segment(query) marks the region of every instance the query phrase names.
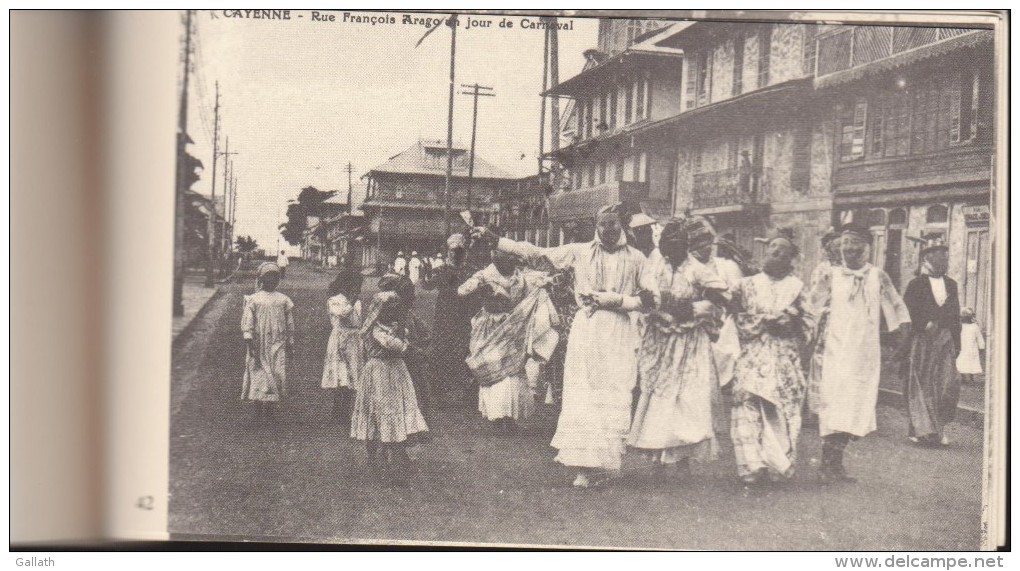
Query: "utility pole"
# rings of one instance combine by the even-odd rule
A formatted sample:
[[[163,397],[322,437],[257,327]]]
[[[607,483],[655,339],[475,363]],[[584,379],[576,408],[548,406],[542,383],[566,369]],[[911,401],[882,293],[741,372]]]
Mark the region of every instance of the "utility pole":
[[[231,245],[233,241],[233,233],[235,228],[236,222],[236,210],[237,188],[237,178],[234,176],[232,184],[231,216]]]
[[[473,115],[471,144],[469,160],[469,164],[468,181],[466,199],[466,210],[470,211],[471,207],[471,198],[473,179],[473,171],[475,156],[476,130],[477,126],[478,106],[478,96],[484,96],[495,97],[492,87],[481,86],[477,82],[472,85],[461,84],[462,87],[469,88],[474,91],[461,92],[461,94],[473,96]],[[479,91],[486,90],[486,92]]]
[[[445,183],[445,196],[444,219],[445,232],[448,237],[451,233],[451,220],[450,216],[452,193],[451,185],[452,181],[452,169],[453,161],[452,150],[455,80],[456,31],[458,24],[457,15],[452,15],[448,21],[451,29],[450,73],[449,86],[448,123],[447,136],[447,163]]]
[[[205,285],[206,289],[214,286],[214,270],[216,246],[216,234],[215,230],[216,226],[216,210],[215,205],[216,175],[218,148],[219,120],[219,92],[218,81],[216,81],[216,94],[214,110],[213,159],[210,202],[211,204],[211,211],[207,223],[208,245]]]
[[[545,30],[544,40],[543,61],[543,71],[541,101],[540,111],[539,150],[537,161],[539,182],[541,178],[543,167],[544,143],[546,116],[546,91],[548,90],[549,66],[550,42],[550,36],[548,26]],[[548,18],[544,17],[540,19],[548,25]]]
[[[238,153],[229,151],[229,136],[225,136],[225,151],[218,153],[224,157],[223,184],[225,196],[223,197],[226,199],[226,193],[230,186],[228,176],[228,172],[232,177],[232,161],[229,157]],[[211,263],[208,267],[206,281],[206,287],[212,287],[212,275],[213,267]],[[210,250],[210,259],[217,259],[217,252]],[[226,201],[224,200],[224,221],[227,214]],[[213,220],[215,220],[215,200],[213,200]],[[225,223],[223,229],[225,233]],[[213,199],[216,197],[213,194]]]
[[[186,10],[186,30],[184,54],[184,71],[179,112],[179,121],[177,133],[177,166],[175,190],[175,259],[172,312],[174,316],[183,316],[184,312],[183,299],[183,291],[185,247],[184,241],[185,229],[185,185],[188,178],[186,171],[188,164],[186,157],[186,147],[188,139],[187,128],[188,86],[189,82],[192,24],[192,10]]]
[[[229,252],[231,248],[233,232],[233,221],[232,217],[234,196],[234,191],[236,187],[236,179],[234,170],[231,167],[230,178],[230,184],[226,190],[226,197],[224,211],[224,229],[222,234],[223,238],[221,249],[221,254]]]
[[[345,168],[348,176],[347,209],[347,216],[344,220],[341,230],[342,255],[345,262],[345,267],[351,267],[352,262],[351,249],[351,242],[350,231],[352,226],[353,206],[353,184],[352,177],[354,168],[352,163],[349,161]]]
[[[555,88],[559,83],[558,46],[558,40],[557,17],[550,17],[550,25],[547,29],[549,36],[549,65],[550,75],[549,88]],[[551,150],[555,152],[559,150],[560,140],[560,127],[559,104],[558,97],[552,97],[550,101],[551,111]]]
[[[444,219],[445,231],[448,236],[451,232],[451,221],[450,217],[451,203],[452,160],[452,140],[455,84],[456,31],[459,24],[457,14],[451,14],[446,23],[451,29],[449,97],[447,140],[447,163],[445,183],[445,194]],[[426,31],[414,46],[417,47],[432,33],[439,28],[438,24]],[[383,216],[380,210],[380,223]]]

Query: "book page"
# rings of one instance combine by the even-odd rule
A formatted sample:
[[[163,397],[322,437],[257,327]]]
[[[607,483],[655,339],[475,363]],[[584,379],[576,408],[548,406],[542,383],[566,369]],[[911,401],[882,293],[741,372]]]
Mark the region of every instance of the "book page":
[[[425,13],[273,10],[215,10],[111,15],[107,128],[116,156],[110,159],[108,377],[106,522],[113,537],[341,543],[740,550],[926,551],[991,549],[1002,542],[1004,412],[1001,313],[1005,218],[999,198],[1004,163],[1001,20],[993,14],[749,12],[547,13]],[[964,343],[973,324],[988,342],[985,352]]]

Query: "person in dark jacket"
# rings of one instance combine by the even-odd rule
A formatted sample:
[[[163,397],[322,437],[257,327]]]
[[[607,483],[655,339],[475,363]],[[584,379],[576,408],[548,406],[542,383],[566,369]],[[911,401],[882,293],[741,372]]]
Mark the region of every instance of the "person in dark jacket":
[[[922,273],[909,283],[903,297],[912,321],[910,352],[906,364],[904,394],[907,405],[909,438],[917,444],[936,446],[949,444],[944,432],[946,425],[954,419],[960,388],[955,362],[960,350],[961,322],[957,283],[946,275],[948,264],[948,248],[939,240],[929,240],[921,253],[923,264]]]

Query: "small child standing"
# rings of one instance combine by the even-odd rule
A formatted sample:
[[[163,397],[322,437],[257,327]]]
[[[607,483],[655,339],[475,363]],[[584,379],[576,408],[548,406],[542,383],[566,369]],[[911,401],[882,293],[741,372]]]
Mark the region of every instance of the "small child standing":
[[[965,383],[975,382],[977,376],[983,374],[983,369],[981,363],[981,353],[985,348],[985,341],[975,320],[974,310],[968,307],[961,311],[962,328],[961,333],[961,349],[956,362],[957,369],[961,376],[961,381]]]
[[[277,404],[286,393],[286,360],[294,341],[293,301],[287,296],[276,291],[281,277],[280,267],[273,263],[265,263],[258,269],[258,282],[261,290],[245,297],[241,328],[247,348],[241,400],[256,402],[256,420],[274,417]]]
[[[350,427],[352,408],[360,371],[362,347],[359,333],[362,316],[362,306],[359,299],[362,283],[362,276],[355,271],[344,269],[330,285],[327,309],[332,325],[332,330],[327,344],[321,386],[333,393],[333,416],[344,426]]]
[[[419,408],[412,380],[404,360],[404,354],[409,348],[406,329],[401,323],[407,309],[396,292],[379,292],[374,296],[368,316],[361,329],[365,359],[355,400],[351,437],[365,442],[369,467],[375,470],[379,465],[381,455],[395,483],[406,485],[411,466],[406,449],[408,438],[429,431]]]

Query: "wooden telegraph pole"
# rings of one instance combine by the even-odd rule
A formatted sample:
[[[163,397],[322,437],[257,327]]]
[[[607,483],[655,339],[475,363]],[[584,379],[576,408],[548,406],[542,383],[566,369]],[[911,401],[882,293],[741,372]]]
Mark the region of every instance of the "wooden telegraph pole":
[[[184,71],[179,112],[179,121],[177,133],[177,165],[175,191],[175,258],[172,312],[174,316],[183,316],[184,312],[183,299],[183,291],[185,248],[184,240],[185,228],[185,197],[188,163],[186,159],[186,147],[188,139],[187,128],[188,86],[189,82],[192,26],[192,10],[187,10],[184,56]]]
[[[462,87],[473,89],[471,91],[461,92],[461,94],[473,96],[473,115],[471,144],[469,160],[469,164],[468,181],[466,197],[466,209],[470,212],[473,180],[473,170],[475,158],[475,149],[478,111],[478,97],[483,96],[496,97],[492,92],[493,88],[480,85],[476,83],[472,85],[461,84]],[[485,92],[479,91],[484,89]]]
[[[217,80],[216,85],[216,94],[214,110],[214,127],[213,142],[214,144],[210,200],[211,210],[207,223],[208,244],[205,282],[204,286],[211,289],[214,285],[214,267],[216,255],[216,210],[215,205],[216,183],[216,176],[218,149],[219,119],[219,89]]]

